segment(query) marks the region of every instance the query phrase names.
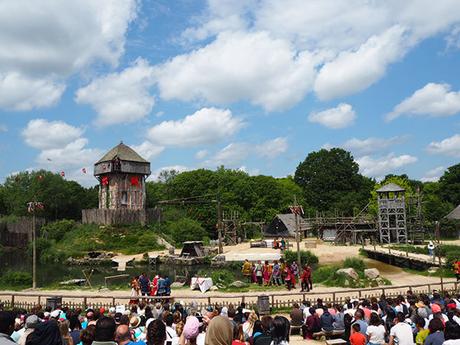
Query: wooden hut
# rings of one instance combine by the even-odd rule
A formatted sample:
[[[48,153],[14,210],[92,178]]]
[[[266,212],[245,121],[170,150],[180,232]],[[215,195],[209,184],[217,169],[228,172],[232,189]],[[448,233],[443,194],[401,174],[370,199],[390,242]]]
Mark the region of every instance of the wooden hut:
[[[295,238],[296,234],[296,230],[295,215],[291,213],[287,214],[279,214],[275,216],[268,226],[264,229],[264,237],[288,237]],[[305,237],[308,228],[307,224],[303,218],[299,216],[298,219],[299,225],[299,229],[301,236]]]
[[[143,158],[131,148],[121,142],[105,154],[94,166],[94,176],[99,180],[99,204],[98,209],[90,209],[82,210],[82,223],[107,224],[129,224],[138,223],[145,224],[158,219],[159,215],[159,209],[146,209],[146,190],[145,186],[146,178],[151,174],[150,163]]]
[[[104,155],[94,166],[94,175],[99,181],[99,209],[124,209],[137,210],[144,209],[146,197],[145,192],[145,180],[150,174],[150,163],[143,158],[131,148],[121,142]]]

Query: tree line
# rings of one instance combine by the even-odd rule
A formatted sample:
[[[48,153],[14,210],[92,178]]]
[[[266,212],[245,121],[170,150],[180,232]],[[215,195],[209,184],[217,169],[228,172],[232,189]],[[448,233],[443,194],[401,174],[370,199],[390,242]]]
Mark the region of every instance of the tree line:
[[[309,153],[303,162],[298,165],[293,176],[282,178],[261,175],[251,176],[242,171],[228,169],[221,167],[215,170],[201,169],[179,173],[175,171],[167,171],[162,173],[157,181],[150,181],[146,183],[147,207],[157,207],[158,201],[201,196],[201,203],[168,206],[160,205],[167,220],[176,220],[186,218],[196,221],[207,231],[211,238],[215,238],[217,211],[215,200],[219,199],[226,214],[238,214],[239,221],[268,222],[277,214],[289,212],[289,206],[294,203],[294,196],[304,209],[306,217],[313,217],[317,214],[351,216],[357,213],[370,203],[369,212],[377,212],[371,205],[375,200],[375,189],[388,182],[394,182],[405,188],[408,201],[413,202],[407,212],[415,212],[415,200],[420,196],[424,220],[428,227],[432,227],[435,221],[442,220],[444,216],[460,203],[460,164],[449,167],[437,182],[422,182],[411,178],[406,175],[388,175],[378,183],[373,179],[364,176],[359,173],[359,167],[350,152],[337,148]],[[41,215],[50,221],[61,219],[81,219],[81,209],[96,208],[98,204],[98,185],[87,189],[76,182],[63,179],[60,175],[47,171],[42,170],[30,172],[22,172],[8,177],[0,187],[0,216],[27,216],[27,202],[36,200],[44,202],[45,207]]]

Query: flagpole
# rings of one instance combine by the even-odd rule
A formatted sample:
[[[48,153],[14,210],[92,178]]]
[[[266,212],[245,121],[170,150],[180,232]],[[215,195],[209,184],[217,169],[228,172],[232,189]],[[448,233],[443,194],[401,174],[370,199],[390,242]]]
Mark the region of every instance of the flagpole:
[[[294,199],[295,219],[295,223],[297,251],[297,255],[298,265],[302,266],[301,260],[300,247],[300,236],[299,231],[298,212],[298,207],[297,202],[296,195],[294,195]]]
[[[32,280],[33,280],[32,284],[32,288],[36,290],[36,221],[35,210],[35,206],[34,204],[32,211],[32,221],[33,219],[32,226],[32,236],[33,256],[33,269]]]

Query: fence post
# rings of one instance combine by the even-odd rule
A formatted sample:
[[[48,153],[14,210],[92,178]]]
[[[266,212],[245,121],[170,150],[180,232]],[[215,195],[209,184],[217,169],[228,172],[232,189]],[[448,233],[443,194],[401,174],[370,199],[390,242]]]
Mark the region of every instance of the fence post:
[[[361,293],[361,290],[358,290],[358,293],[360,300],[362,295]]]
[[[336,294],[334,291],[332,295],[333,297],[332,296],[333,299],[332,301],[334,305],[336,302]]]
[[[430,292],[431,294],[432,289],[431,291],[431,284],[427,284],[429,294]]]
[[[87,308],[87,299],[85,296],[83,299],[83,310],[86,310]]]
[[[208,305],[211,305],[211,297],[209,297],[207,298],[208,302]]]
[[[273,308],[275,304],[274,302],[276,300],[274,299],[274,295],[271,295],[271,304]]]
[[[38,305],[41,305],[41,297],[39,294],[38,299]]]
[[[113,297],[112,300],[112,306],[116,307],[115,306],[115,297]]]
[[[15,308],[14,307],[15,301],[15,297],[13,294],[11,297],[11,309]]]

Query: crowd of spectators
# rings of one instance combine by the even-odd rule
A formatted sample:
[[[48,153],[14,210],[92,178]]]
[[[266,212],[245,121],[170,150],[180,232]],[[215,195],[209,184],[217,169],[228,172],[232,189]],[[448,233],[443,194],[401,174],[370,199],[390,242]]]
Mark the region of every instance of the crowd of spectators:
[[[304,301],[301,306],[295,303],[291,313],[291,325],[296,326],[301,326],[303,337],[308,340],[325,336],[338,336],[352,345],[381,345],[385,344],[414,345],[460,345],[460,296],[441,295],[436,290],[430,295],[425,294],[415,295],[409,290],[405,296],[400,295],[395,298],[387,298],[383,296],[379,299],[375,298],[359,300],[349,300],[344,305],[338,304],[326,304],[319,298],[314,306],[309,301]]]

